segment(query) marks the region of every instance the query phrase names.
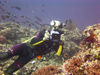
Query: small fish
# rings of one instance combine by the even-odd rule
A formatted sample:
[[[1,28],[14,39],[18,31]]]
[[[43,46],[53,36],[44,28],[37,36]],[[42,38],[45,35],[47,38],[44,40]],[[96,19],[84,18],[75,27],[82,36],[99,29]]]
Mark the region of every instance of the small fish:
[[[19,16],[22,18],[26,19],[31,20],[29,17],[25,16]]]
[[[73,48],[72,46],[72,50],[75,50],[74,46]]]
[[[41,22],[42,20],[42,19],[36,16],[35,17],[36,19]]]
[[[21,8],[17,6],[13,6],[10,8],[14,8],[18,10],[21,10]]]
[[[33,22],[39,25],[41,24],[37,21]]]
[[[41,56],[37,56],[37,59],[41,59],[43,57]]]
[[[25,16],[21,16],[19,17],[25,18]]]

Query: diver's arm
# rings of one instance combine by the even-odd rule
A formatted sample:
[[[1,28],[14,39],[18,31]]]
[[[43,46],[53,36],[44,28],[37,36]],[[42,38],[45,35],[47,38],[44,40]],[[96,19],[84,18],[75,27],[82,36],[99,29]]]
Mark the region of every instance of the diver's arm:
[[[48,30],[46,30],[44,35],[43,40],[46,40],[50,38],[50,34]]]
[[[32,37],[22,42],[23,43],[27,43],[31,41],[34,37]]]

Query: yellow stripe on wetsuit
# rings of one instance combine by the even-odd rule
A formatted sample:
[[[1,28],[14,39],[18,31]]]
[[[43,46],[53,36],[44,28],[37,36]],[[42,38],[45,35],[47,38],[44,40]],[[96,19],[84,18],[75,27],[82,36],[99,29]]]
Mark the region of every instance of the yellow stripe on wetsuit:
[[[34,46],[35,46],[45,41],[46,40],[42,40],[33,44],[31,45]]]

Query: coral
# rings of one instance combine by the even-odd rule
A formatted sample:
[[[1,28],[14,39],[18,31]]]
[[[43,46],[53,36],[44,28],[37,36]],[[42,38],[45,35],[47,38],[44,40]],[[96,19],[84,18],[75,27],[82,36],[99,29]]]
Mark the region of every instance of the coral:
[[[80,67],[84,61],[83,60],[81,57],[74,57],[68,61],[63,65],[63,69],[65,73],[76,75],[81,75],[80,69],[81,71]]]
[[[33,75],[53,75],[57,73],[58,66],[46,66],[44,67],[39,69],[34,72]]]
[[[100,60],[100,47],[99,47],[95,49],[91,49],[90,54],[92,54],[96,60],[97,59]]]

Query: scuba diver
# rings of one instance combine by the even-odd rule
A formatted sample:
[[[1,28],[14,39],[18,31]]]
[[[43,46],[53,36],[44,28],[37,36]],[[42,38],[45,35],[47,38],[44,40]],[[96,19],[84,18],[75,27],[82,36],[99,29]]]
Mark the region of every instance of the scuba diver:
[[[62,45],[63,45],[63,41],[60,39],[62,34],[64,33],[60,30],[58,29],[61,28],[61,23],[59,21],[53,20],[52,20],[50,24],[51,25],[51,29],[49,30],[43,29],[42,31],[38,32],[37,33],[35,36],[30,39],[25,41],[25,42],[17,44],[7,50],[7,52],[4,52],[0,53],[0,61],[7,60],[12,57],[14,56],[18,56],[16,55],[20,56],[15,60],[13,64],[12,64],[7,68],[2,75],[12,75],[13,73],[21,68],[31,60],[34,58],[38,57],[36,56],[41,56],[46,54],[49,53],[54,50],[55,51],[57,52],[56,55],[60,56],[63,48]]]

